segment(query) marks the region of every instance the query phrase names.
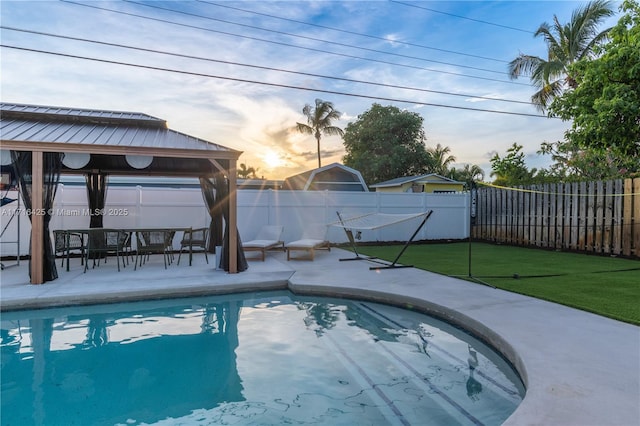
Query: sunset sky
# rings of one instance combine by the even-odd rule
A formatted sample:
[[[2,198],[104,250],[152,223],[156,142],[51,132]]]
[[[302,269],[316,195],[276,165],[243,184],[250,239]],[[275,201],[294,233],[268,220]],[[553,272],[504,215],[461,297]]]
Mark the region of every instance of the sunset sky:
[[[489,158],[498,151],[502,156],[515,141],[524,146],[529,167],[548,166],[550,158],[535,155],[541,143],[560,140],[569,124],[540,116],[528,102],[534,90],[527,78],[511,81],[507,74],[507,63],[521,52],[545,56],[545,43],[532,35],[543,21],[551,22],[555,13],[561,22],[569,21],[572,11],[587,2],[563,1],[279,1],[179,1],[175,2],[109,1],[1,1],[0,99],[4,102],[141,112],[167,120],[172,129],[243,151],[239,162],[258,169],[258,176],[276,180],[317,167],[315,139],[292,130],[296,122],[305,120],[301,109],[318,98],[333,102],[343,117],[334,124],[343,128],[376,103],[419,113],[423,117],[428,146],[449,146],[459,166],[470,162],[490,171]],[[322,140],[323,165],[342,161],[344,150],[340,137],[327,137]],[[618,15],[605,24],[612,27]]]

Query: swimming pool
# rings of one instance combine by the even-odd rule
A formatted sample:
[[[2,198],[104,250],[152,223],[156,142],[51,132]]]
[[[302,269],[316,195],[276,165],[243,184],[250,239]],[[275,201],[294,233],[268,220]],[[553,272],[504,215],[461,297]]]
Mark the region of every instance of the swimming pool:
[[[439,425],[466,424],[499,425],[515,410],[525,394],[521,380],[505,360],[480,341],[453,326],[420,313],[369,302],[300,296],[285,292],[265,292],[198,298],[3,313],[1,323],[2,425],[126,425],[311,424],[344,425],[422,424]]]

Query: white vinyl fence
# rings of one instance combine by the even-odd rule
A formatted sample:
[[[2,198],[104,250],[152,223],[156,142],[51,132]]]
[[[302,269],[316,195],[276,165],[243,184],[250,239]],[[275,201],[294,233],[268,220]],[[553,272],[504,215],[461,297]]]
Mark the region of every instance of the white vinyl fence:
[[[255,237],[259,229],[265,224],[282,225],[284,229],[283,239],[286,243],[300,238],[305,226],[314,223],[330,224],[338,221],[337,211],[344,219],[373,212],[402,214],[419,213],[433,209],[433,213],[415,240],[465,239],[469,234],[468,212],[469,196],[464,194],[396,193],[312,191],[242,190],[238,193],[238,228],[243,242]],[[112,187],[108,188],[104,219],[104,226],[109,228],[206,227],[209,223],[209,218],[200,190],[196,188],[155,188],[139,187]],[[51,230],[89,227],[89,219],[86,188],[82,186],[59,185],[50,226]],[[17,201],[2,207],[0,214],[0,228],[5,230],[2,236],[0,248],[2,256],[16,256],[18,235],[20,242],[20,255],[27,255],[29,250],[30,223],[23,206],[19,214],[20,224],[18,230]],[[421,222],[421,217],[372,231],[361,231],[361,242],[388,241],[407,241]],[[342,228],[329,226],[327,237],[333,243],[347,243],[347,238]],[[18,198],[17,192],[9,192],[8,198]]]

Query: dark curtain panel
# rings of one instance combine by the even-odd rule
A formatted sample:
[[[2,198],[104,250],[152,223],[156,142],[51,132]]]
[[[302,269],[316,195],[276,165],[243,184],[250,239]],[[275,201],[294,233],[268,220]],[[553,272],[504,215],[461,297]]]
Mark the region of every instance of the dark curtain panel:
[[[220,178],[216,178],[216,196],[217,203],[220,203],[225,222],[223,244],[223,251],[221,260],[224,271],[229,271],[229,235],[230,231],[228,222],[229,214],[229,184],[227,179],[221,176]],[[243,249],[239,232],[236,228],[238,246],[237,249],[238,272],[242,272],[249,268]]]
[[[54,280],[58,278],[57,270],[55,262],[55,254],[50,235],[50,223],[52,210],[58,185],[60,178],[60,172],[62,164],[62,153],[43,153],[43,160],[43,277],[44,282]],[[33,181],[32,164],[32,152],[12,151],[12,156],[25,208],[30,221],[32,212],[32,185]],[[29,266],[29,272],[31,277],[31,267]],[[31,255],[29,263],[31,263]]]
[[[43,276],[45,281],[49,281],[58,278],[55,259],[55,253],[50,236],[50,230],[51,212],[54,205],[55,196],[60,179],[60,173],[62,166],[63,153],[44,153],[43,166],[44,164],[44,176],[43,207],[45,211],[44,220],[44,272]]]
[[[87,197],[90,214],[90,219],[89,228],[103,228],[103,223],[106,200],[108,178],[107,174],[101,173],[94,173],[90,172],[86,174]],[[90,246],[98,249],[90,253],[89,257],[94,259],[107,257],[105,251],[100,249],[104,248],[105,241],[99,234],[91,233],[89,237],[91,239]]]
[[[202,176],[199,179],[203,198],[207,207],[210,216],[209,233],[210,236],[207,249],[208,253],[215,253],[215,246],[222,246],[223,240],[223,216],[221,206],[216,196],[216,188],[215,184],[216,178],[209,178]]]
[[[108,177],[105,173],[91,173],[91,172],[86,175],[86,181],[88,204],[90,211],[90,228],[102,228],[103,226],[104,211],[105,207]]]

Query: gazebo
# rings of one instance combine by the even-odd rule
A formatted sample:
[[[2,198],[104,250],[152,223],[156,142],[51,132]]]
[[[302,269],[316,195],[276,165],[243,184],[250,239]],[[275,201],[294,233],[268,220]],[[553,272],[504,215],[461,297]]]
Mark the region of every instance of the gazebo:
[[[57,278],[48,226],[50,214],[60,174],[81,174],[86,176],[90,211],[103,211],[108,175],[198,177],[211,218],[211,245],[224,245],[223,261],[229,273],[235,273],[246,269],[237,231],[236,165],[241,152],[169,129],[165,121],[142,113],[71,108],[5,103],[0,103],[0,141],[4,159],[8,152],[19,181],[25,209],[31,220],[31,252],[30,272],[32,284],[39,284]],[[91,216],[91,227],[101,227],[103,216],[99,214]],[[223,218],[225,226],[223,238],[222,233]]]

